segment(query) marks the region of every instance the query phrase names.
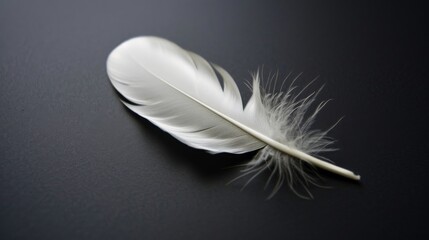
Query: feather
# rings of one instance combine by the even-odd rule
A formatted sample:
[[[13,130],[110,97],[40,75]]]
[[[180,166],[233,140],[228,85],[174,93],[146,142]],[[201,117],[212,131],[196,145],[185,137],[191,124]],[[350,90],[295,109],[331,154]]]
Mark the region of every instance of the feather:
[[[305,118],[308,107],[313,104],[316,93],[298,101],[301,92],[295,95],[292,86],[286,93],[266,94],[260,86],[260,73],[253,74],[252,95],[244,108],[240,91],[230,74],[221,67],[210,63],[197,54],[190,52],[167,40],[156,37],[147,36],[133,38],[122,43],[111,52],[107,60],[107,72],[111,82],[118,92],[130,102],[122,102],[131,110],[148,120],[180,141],[194,148],[207,150],[211,153],[229,153],[240,154],[260,149],[253,160],[248,163],[245,175],[252,173],[257,175],[266,169],[273,170],[269,180],[277,173],[278,179],[273,192],[274,194],[286,179],[293,190],[294,172],[303,177],[302,183],[312,178],[302,171],[302,161],[351,179],[359,180],[360,176],[350,171],[314,157],[319,153],[332,150],[327,147],[332,141],[326,137],[327,131],[317,131],[309,129],[317,113],[326,102],[321,103],[310,117]]]

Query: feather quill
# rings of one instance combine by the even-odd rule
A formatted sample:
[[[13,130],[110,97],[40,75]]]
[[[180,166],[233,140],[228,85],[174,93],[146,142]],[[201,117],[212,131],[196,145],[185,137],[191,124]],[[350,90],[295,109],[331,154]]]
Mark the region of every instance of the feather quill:
[[[273,94],[265,94],[260,86],[260,77],[258,73],[253,76],[252,95],[244,108],[240,92],[233,78],[222,67],[208,62],[197,54],[190,52],[167,40],[156,37],[146,36],[133,38],[122,43],[111,52],[107,60],[107,72],[112,84],[130,103],[122,101],[129,109],[148,120],[180,141],[194,148],[207,150],[212,153],[224,152],[238,154],[261,149],[245,170],[245,174],[255,173],[255,176],[266,169],[272,169],[271,179],[275,173],[279,176],[273,192],[274,194],[284,181],[293,189],[294,171],[305,177],[304,181],[310,180],[302,170],[302,163],[299,159],[315,166],[358,181],[361,177],[348,170],[316,158],[318,153],[331,150],[327,147],[331,142],[326,136],[327,131],[315,131],[309,129],[317,113],[326,102],[320,104],[314,113],[307,118],[303,117],[314,100],[316,93],[298,101],[299,94],[293,94],[293,87],[285,93]]]

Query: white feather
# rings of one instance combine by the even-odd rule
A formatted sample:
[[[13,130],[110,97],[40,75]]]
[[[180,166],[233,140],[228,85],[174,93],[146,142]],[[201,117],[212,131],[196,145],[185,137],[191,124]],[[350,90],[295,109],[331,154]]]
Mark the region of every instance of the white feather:
[[[222,68],[207,61],[194,53],[185,50],[170,41],[156,37],[137,37],[124,42],[111,52],[107,61],[107,73],[113,85],[131,104],[124,102],[126,106],[136,113],[150,121],[182,142],[192,147],[216,153],[224,152],[233,153],[243,153],[263,148],[249,164],[248,173],[258,173],[270,167],[280,174],[274,192],[278,189],[283,181],[283,176],[287,176],[291,187],[293,181],[291,172],[295,168],[303,174],[296,166],[302,163],[295,158],[303,160],[310,164],[352,179],[361,178],[350,171],[310,156],[331,149],[325,148],[331,142],[325,138],[327,132],[315,131],[308,131],[315,115],[324,104],[320,105],[314,114],[304,121],[304,114],[314,99],[315,94],[299,101],[292,93],[292,88],[285,94],[262,94],[259,84],[259,73],[254,76],[252,96],[244,108],[238,87],[230,75]],[[221,76],[222,85],[217,75]]]

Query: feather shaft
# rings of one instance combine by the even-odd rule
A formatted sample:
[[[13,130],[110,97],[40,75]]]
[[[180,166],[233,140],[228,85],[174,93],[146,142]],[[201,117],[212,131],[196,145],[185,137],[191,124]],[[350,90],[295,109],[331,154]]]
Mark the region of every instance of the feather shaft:
[[[209,106],[195,98],[177,88],[171,84],[161,78],[162,77],[157,76],[158,78],[170,87],[184,95],[218,115],[241,129],[259,140],[272,147],[286,154],[288,154],[301,160],[305,161],[310,164],[331,172],[353,180],[360,180],[360,176],[347,169],[340,167],[325,161],[321,160],[303,152],[289,147],[264,135],[224,114]],[[151,74],[155,75],[154,73]]]
[[[358,175],[349,170],[319,159],[312,156],[296,149],[291,148],[272,139],[245,125],[244,125],[237,121],[229,117],[222,114],[214,109],[212,109],[208,106],[205,106],[218,115],[230,122],[259,140],[272,147],[286,154],[290,155],[306,162],[310,164],[331,172],[353,180],[360,180],[360,175]],[[197,102],[199,100],[193,99]],[[199,103],[203,105],[203,103]]]

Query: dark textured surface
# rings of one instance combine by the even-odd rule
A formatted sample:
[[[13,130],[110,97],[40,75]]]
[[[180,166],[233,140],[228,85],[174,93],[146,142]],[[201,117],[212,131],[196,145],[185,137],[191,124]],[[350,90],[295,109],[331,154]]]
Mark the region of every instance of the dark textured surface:
[[[401,3],[325,2],[308,3],[290,2],[279,4],[262,1],[258,3],[180,1],[0,1],[0,239],[7,239],[340,239],[386,239],[390,237],[406,239],[424,238],[427,212],[427,180],[429,137],[427,110],[428,98],[428,79],[427,42],[423,37],[427,29],[422,7]],[[221,65],[233,75],[247,99],[249,95],[244,83],[249,79],[249,72],[264,64],[266,71],[279,69],[282,74],[305,72],[301,78],[304,83],[320,75],[315,87],[327,83],[319,99],[334,99],[319,117],[316,127],[324,129],[344,115],[344,119],[331,134],[338,142],[340,151],[327,155],[338,164],[358,172],[364,178],[360,184],[321,172],[332,189],[311,188],[316,199],[308,201],[298,198],[285,187],[270,201],[265,200],[268,194],[263,188],[265,177],[260,177],[242,191],[240,182],[225,186],[236,175],[238,170],[227,168],[251,158],[252,154],[240,156],[222,155],[214,156],[188,148],[147,122],[138,118],[121,105],[106,76],[105,61],[109,52],[122,41],[137,35],[155,35],[167,38]]]

